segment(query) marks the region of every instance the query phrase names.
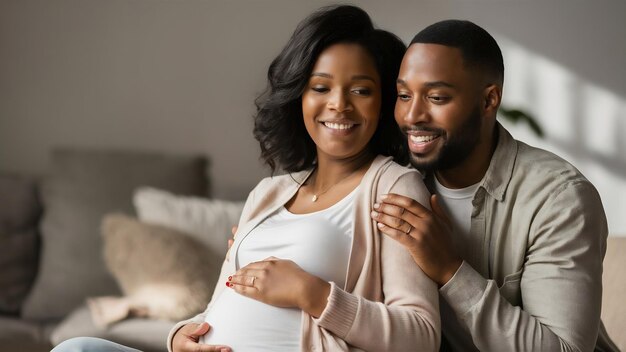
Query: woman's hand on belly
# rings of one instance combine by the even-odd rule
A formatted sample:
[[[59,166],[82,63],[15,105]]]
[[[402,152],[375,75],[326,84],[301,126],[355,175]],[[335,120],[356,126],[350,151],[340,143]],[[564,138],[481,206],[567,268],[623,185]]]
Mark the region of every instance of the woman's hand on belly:
[[[174,335],[172,341],[172,352],[231,352],[231,350],[228,346],[199,344],[198,342],[200,337],[206,334],[211,328],[207,322],[200,324],[191,323],[183,325]]]
[[[298,308],[315,317],[319,317],[325,308],[330,291],[330,284],[316,276],[309,274],[292,261],[271,257],[261,261],[252,263],[242,268],[229,278],[227,285],[239,293],[245,296],[273,306],[288,308]]]

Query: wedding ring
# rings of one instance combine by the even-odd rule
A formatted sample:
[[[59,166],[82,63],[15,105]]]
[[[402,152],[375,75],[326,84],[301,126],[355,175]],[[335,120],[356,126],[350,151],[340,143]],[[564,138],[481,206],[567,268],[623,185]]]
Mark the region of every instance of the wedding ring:
[[[412,225],[410,225],[407,221],[407,223],[409,226],[408,230],[404,233],[408,235],[410,232],[411,232],[413,228]]]
[[[252,282],[251,286],[255,286],[254,285],[256,278],[255,276],[252,276]]]

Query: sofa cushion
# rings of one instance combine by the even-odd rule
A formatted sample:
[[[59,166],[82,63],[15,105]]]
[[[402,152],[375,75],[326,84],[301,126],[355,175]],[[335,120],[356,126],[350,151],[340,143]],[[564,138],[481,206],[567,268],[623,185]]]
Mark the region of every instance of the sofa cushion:
[[[0,175],[0,269],[0,313],[17,315],[35,277],[37,268],[38,246],[37,226],[41,211],[41,207],[36,190],[36,184],[34,180],[14,175]]]
[[[46,319],[61,318],[83,302],[87,296],[97,296],[120,293],[117,285],[105,266],[102,257],[102,243],[99,229],[102,216],[107,213],[117,211],[133,214],[131,198],[133,190],[140,186],[150,186],[190,195],[201,195],[206,193],[205,161],[201,158],[169,156],[152,153],[63,149],[52,152],[52,171],[42,186],[42,200],[45,211],[41,226],[42,246],[38,276],[22,310],[23,317],[34,319]]]
[[[133,218],[119,214],[110,214],[103,219],[102,234],[104,238],[104,255],[106,264],[122,289],[125,297],[118,299],[108,297],[99,299],[100,304],[92,312],[97,317],[102,317],[96,321],[108,322],[107,316],[111,317],[113,321],[133,313],[152,318],[177,321],[189,318],[203,311],[208,303],[223,260],[223,255],[211,251],[199,241],[184,233],[162,226],[145,224]],[[118,317],[111,315],[116,309],[127,314]]]
[[[624,292],[626,292],[626,275],[624,275],[624,269],[626,266],[626,237],[609,237],[607,241],[607,249],[603,264],[603,287],[602,320],[610,337],[620,350],[626,351],[626,306],[624,303]]]
[[[51,330],[56,324],[55,322],[45,323],[31,321],[27,321],[18,317],[0,316],[0,351],[17,351],[40,352],[48,352],[52,347],[49,339]]]
[[[103,338],[115,342],[147,352],[163,352],[167,351],[166,342],[169,331],[176,323],[163,320],[143,319],[137,318],[125,320],[113,325],[107,329],[96,327],[91,318],[90,313],[86,305],[78,308],[59,324],[55,330],[51,333],[51,342],[56,345],[70,338],[82,336]]]
[[[14,317],[0,316],[0,342],[6,342],[10,340],[21,341],[38,341],[42,340],[42,333],[41,324],[24,320],[18,317]]]

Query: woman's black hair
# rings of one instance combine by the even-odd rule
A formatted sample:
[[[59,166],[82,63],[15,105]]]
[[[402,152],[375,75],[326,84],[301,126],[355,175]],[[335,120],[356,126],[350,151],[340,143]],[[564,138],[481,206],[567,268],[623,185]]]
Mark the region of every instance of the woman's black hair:
[[[369,143],[369,147],[373,153],[394,157],[395,162],[405,165],[408,161],[408,155],[406,139],[395,122],[394,115],[394,105],[397,97],[396,82],[399,69],[406,47],[398,37],[387,31],[375,29],[369,16],[364,10],[354,6],[344,5],[322,8],[306,18],[298,26],[281,52],[272,62],[268,71],[268,87],[256,100],[257,114],[255,115],[254,136],[260,142],[261,156],[274,172],[278,166],[288,172],[300,171],[313,167],[316,157],[316,147],[305,128],[302,111],[301,98],[318,57],[329,46],[339,43],[353,43],[361,45],[374,59],[381,81],[382,96],[380,117],[377,129]]]

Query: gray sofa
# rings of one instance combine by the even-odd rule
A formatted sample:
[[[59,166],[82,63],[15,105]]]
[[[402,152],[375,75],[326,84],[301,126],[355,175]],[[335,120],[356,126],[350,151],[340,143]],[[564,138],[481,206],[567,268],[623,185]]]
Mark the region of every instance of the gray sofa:
[[[150,186],[186,195],[206,195],[206,163],[202,158],[167,156],[149,153],[86,151],[65,149],[53,152],[51,169],[48,175],[39,179],[0,172],[0,352],[29,352],[48,351],[57,343],[74,336],[92,336],[105,338],[149,352],[165,351],[165,339],[174,322],[143,319],[127,319],[106,329],[95,327],[85,303],[85,297],[119,294],[119,288],[104,266],[101,255],[102,247],[99,231],[101,216],[112,211],[134,214],[130,196],[138,186]],[[623,293],[626,288],[626,276],[623,269],[626,265],[626,237],[611,237],[609,241],[604,266],[604,284],[602,318],[610,335],[621,349],[626,350],[626,307],[623,303]]]
[[[86,297],[120,294],[119,287],[103,263],[101,237],[99,232],[102,216],[111,212],[122,212],[133,216],[132,193],[139,186],[150,186],[183,195],[205,196],[207,191],[206,162],[202,157],[175,156],[153,153],[114,151],[76,150],[66,148],[54,151],[51,156],[51,168],[46,175],[37,179],[3,172],[0,176],[0,351],[48,351],[57,343],[74,336],[96,336],[122,343],[146,351],[165,351],[165,339],[174,322],[144,319],[128,319],[105,329],[94,326],[85,302]]]

